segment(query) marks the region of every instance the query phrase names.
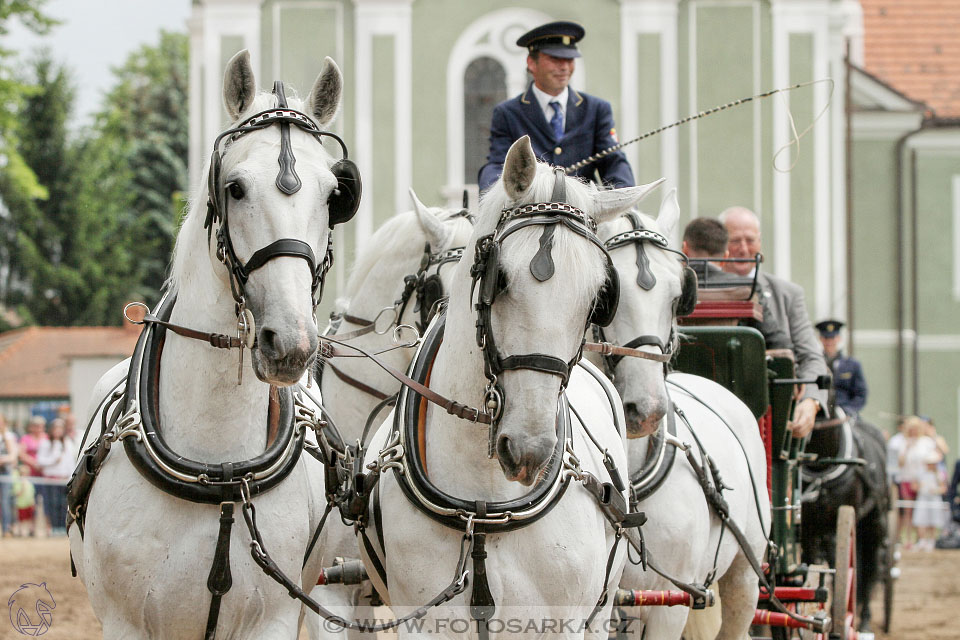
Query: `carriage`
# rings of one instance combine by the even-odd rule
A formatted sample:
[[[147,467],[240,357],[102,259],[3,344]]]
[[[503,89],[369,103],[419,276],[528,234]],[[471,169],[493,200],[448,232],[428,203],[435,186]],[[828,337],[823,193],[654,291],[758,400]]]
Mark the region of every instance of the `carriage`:
[[[795,401],[794,390],[797,384],[813,384],[826,389],[832,384],[827,376],[809,380],[796,378],[793,353],[786,349],[767,349],[763,335],[755,328],[741,324],[759,324],[763,312],[755,297],[756,281],[745,280],[737,286],[716,287],[701,281],[700,298],[693,313],[682,319],[681,347],[671,364],[676,370],[712,379],[732,391],[748,406],[755,417],[765,446],[767,462],[767,488],[771,503],[771,546],[763,566],[773,591],[762,590],[754,620],[755,632],[788,639],[795,630],[803,630],[801,637],[854,639],[873,636],[856,632],[857,592],[856,514],[853,506],[841,506],[836,521],[836,545],[831,566],[804,564],[801,557],[801,499],[803,494],[802,467],[809,464],[864,465],[864,459],[824,459],[806,451],[808,438],[796,439],[787,427]],[[878,573],[882,579],[884,613],[882,627],[888,633],[892,609],[894,580],[897,574],[894,541],[888,537],[881,548]],[[632,592],[620,590],[617,602],[629,604],[697,606],[689,593]],[[805,612],[810,619],[803,621],[779,610],[771,602],[771,594],[793,612]],[[895,535],[895,528],[890,528],[888,536]]]

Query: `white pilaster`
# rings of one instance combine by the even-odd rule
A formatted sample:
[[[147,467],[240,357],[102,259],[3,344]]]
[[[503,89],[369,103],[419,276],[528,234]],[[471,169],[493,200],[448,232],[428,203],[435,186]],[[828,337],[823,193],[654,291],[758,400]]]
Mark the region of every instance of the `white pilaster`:
[[[224,37],[236,36],[242,38],[244,48],[249,49],[253,69],[257,71],[260,67],[260,3],[256,0],[205,0],[203,20],[204,109],[204,129],[207,135],[212,135],[220,130],[223,115],[222,98],[222,81],[223,77],[221,41]]]
[[[828,0],[771,0],[773,51],[774,87],[785,87],[792,83],[831,77],[830,57],[836,55],[829,47],[831,4]],[[813,211],[800,213],[814,215],[814,242],[813,253],[816,288],[813,297],[816,317],[826,316],[831,311],[831,261],[832,209],[835,201],[831,199],[831,122],[829,118],[816,124],[811,132],[814,173],[813,196]],[[788,280],[791,276],[791,191],[793,187],[790,172],[778,171],[774,174],[774,272]],[[807,34],[813,38],[813,78],[791,78],[789,74],[790,62],[789,38],[793,34]],[[789,127],[789,106],[792,97],[788,94],[774,101],[774,153],[790,144],[792,134]],[[813,116],[818,115],[828,100],[832,100],[831,110],[842,110],[842,102],[838,103],[836,88],[832,95],[826,82],[813,85]],[[789,158],[794,149],[781,154]],[[834,78],[835,82],[842,82],[841,78]],[[806,184],[797,188],[809,188]]]
[[[188,164],[189,194],[196,194],[201,181],[201,172],[205,158],[205,146],[207,137],[202,127],[203,99],[203,66],[201,56],[196,54],[201,51],[204,35],[200,9],[195,4],[192,13],[187,23],[189,32],[190,43],[189,72],[189,101]]]
[[[393,63],[395,103],[394,211],[409,208],[407,190],[412,184],[412,0],[354,0],[356,85],[355,116],[355,157],[365,182],[370,186],[377,178],[373,170],[374,145],[373,134],[373,40],[375,36],[394,36]],[[362,199],[355,222],[356,251],[361,251],[366,241],[373,234],[373,200],[369,197]]]
[[[621,28],[621,136],[625,138],[634,137],[643,133],[639,128],[639,69],[637,37],[643,34],[659,34],[660,50],[659,85],[652,88],[658,92],[660,103],[661,125],[678,120],[678,0],[620,0]],[[667,181],[662,194],[677,186],[679,171],[679,131],[675,128],[660,134],[660,148],[662,172]],[[623,149],[633,167],[639,163],[639,146],[632,145]]]

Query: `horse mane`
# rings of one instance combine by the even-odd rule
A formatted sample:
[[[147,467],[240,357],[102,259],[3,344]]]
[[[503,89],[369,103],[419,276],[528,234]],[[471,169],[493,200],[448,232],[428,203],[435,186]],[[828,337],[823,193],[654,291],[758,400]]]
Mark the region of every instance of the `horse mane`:
[[[577,304],[594,300],[600,287],[606,280],[606,263],[597,247],[563,225],[559,225],[554,236],[553,257],[556,264],[572,264],[578,266],[570,272],[566,283],[576,294]],[[537,170],[530,189],[521,202],[516,202],[507,195],[500,179],[481,197],[477,227],[477,237],[493,232],[503,209],[529,203],[550,202],[555,182],[553,168],[546,164],[537,162]],[[566,177],[566,199],[568,203],[580,209],[589,217],[594,219],[596,185],[576,178]],[[511,250],[527,255],[533,255],[538,249],[542,227],[534,226],[514,232],[506,241],[512,245]],[[512,261],[501,266],[508,281],[517,277],[522,270],[528,268],[528,262]]]
[[[415,247],[416,255],[420,255],[427,238],[420,223],[416,212],[411,210],[394,215],[378,228],[367,242],[364,248],[356,258],[349,274],[344,290],[352,295],[356,293],[385,255],[400,256],[411,253],[411,247]],[[471,226],[469,221],[464,217],[454,218],[460,210],[429,208],[433,213],[437,214],[439,219],[446,223],[453,220],[459,226],[457,232],[463,231]],[[347,296],[338,298],[335,302],[335,312],[345,312],[352,298]]]
[[[170,274],[165,284],[168,290],[175,293],[181,283],[193,273],[193,255],[201,246],[199,242],[194,242],[195,234],[203,233],[206,244],[206,231],[203,227],[208,197],[208,179],[210,158],[203,164],[202,177],[190,199],[189,209],[180,226],[170,262]],[[277,97],[272,92],[260,91],[248,107],[236,121],[231,123],[227,128],[233,128],[251,116],[259,112],[277,107]],[[239,151],[242,157],[246,155],[248,147],[258,141],[250,136],[242,136],[228,145],[231,151]],[[292,95],[286,96],[289,108],[303,112],[305,101],[298,97],[295,91],[289,89]],[[316,146],[332,164],[333,159],[320,144]],[[226,154],[226,142],[222,142],[220,150],[221,154]],[[280,147],[279,136],[273,145]],[[262,138],[258,142],[264,144]]]

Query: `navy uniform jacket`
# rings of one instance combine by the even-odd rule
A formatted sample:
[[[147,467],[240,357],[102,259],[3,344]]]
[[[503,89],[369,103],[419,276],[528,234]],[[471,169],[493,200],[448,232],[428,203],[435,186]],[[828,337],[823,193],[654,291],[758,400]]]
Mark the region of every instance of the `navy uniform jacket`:
[[[480,191],[485,190],[499,179],[507,151],[512,144],[525,134],[530,136],[533,149],[538,159],[556,166],[569,166],[594,154],[617,144],[611,106],[605,100],[569,89],[566,110],[565,132],[562,138],[557,140],[529,84],[523,94],[501,103],[495,107],[492,118],[490,138],[490,149],[486,163],[480,170],[478,180]],[[619,151],[578,170],[573,175],[593,180],[594,170],[598,172],[603,183],[618,187],[635,185],[633,174],[624,154]]]
[[[836,396],[836,404],[842,407],[847,414],[859,413],[865,405],[868,391],[861,365],[859,361],[851,357],[845,357],[842,353],[838,353],[836,357],[828,363],[832,371]]]

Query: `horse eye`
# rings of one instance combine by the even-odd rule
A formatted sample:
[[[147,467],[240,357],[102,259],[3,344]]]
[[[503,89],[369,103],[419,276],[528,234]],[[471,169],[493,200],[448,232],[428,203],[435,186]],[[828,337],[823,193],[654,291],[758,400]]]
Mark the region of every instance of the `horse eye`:
[[[232,182],[227,185],[227,190],[229,194],[232,198],[236,200],[240,200],[244,197],[244,193],[243,189],[237,182]]]

